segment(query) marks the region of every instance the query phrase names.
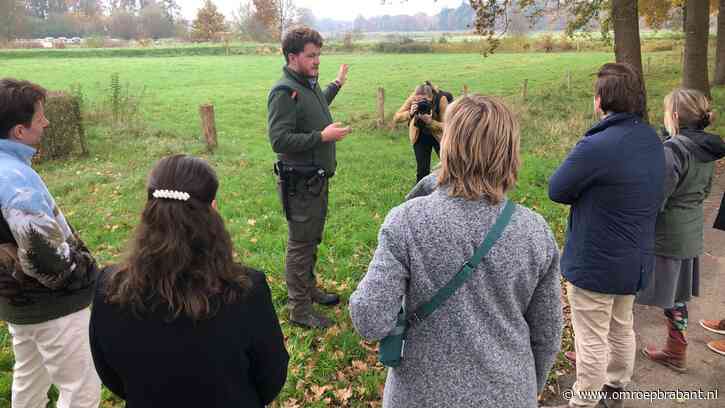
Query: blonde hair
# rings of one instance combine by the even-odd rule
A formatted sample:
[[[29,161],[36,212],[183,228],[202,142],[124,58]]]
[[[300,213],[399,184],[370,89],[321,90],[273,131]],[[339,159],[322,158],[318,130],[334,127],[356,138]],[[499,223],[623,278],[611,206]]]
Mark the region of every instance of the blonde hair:
[[[418,85],[415,89],[414,94],[417,95],[424,95],[432,99],[433,97],[433,90],[431,86],[426,84],[422,84],[424,85]]]
[[[710,102],[704,94],[696,90],[679,88],[674,90],[665,97],[664,102],[664,124],[669,134],[673,136],[679,134],[681,127],[687,126],[692,127],[705,127],[711,119],[712,113],[710,109]],[[675,117],[675,112],[677,115],[677,120]]]
[[[441,148],[441,165],[437,175],[439,185],[448,187],[448,196],[461,197],[470,200],[484,198],[493,204],[497,204],[503,200],[505,193],[515,185],[520,165],[519,148],[520,144],[519,125],[513,114],[503,102],[490,96],[470,95],[456,101],[447,109]]]

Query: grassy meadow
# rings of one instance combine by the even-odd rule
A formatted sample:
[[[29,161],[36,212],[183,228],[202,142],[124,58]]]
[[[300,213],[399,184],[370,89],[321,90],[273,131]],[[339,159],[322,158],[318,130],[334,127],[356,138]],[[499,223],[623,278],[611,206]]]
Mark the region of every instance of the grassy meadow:
[[[52,90],[79,89],[83,97],[90,157],[41,164],[37,168],[69,220],[103,265],[118,260],[136,224],[146,196],[144,180],[154,162],[165,155],[182,152],[203,156],[213,164],[220,177],[219,208],[230,231],[240,261],[267,273],[291,357],[288,381],[276,405],[285,407],[378,406],[386,372],[376,363],[375,344],[363,342],[352,329],[345,302],[365,272],[376,245],[378,229],[388,211],[399,203],[415,182],[415,162],[405,126],[379,130],[374,128],[377,87],[385,87],[386,113],[391,116],[415,85],[427,79],[458,96],[466,84],[471,92],[503,96],[522,120],[523,169],[513,199],[543,214],[562,243],[566,221],[567,208],[549,202],[546,192],[548,178],[568,150],[592,122],[592,75],[601,64],[614,58],[609,53],[569,53],[561,54],[503,54],[485,58],[475,54],[425,55],[336,54],[322,57],[321,77],[324,82],[334,79],[340,63],[350,63],[349,80],[331,107],[336,120],[352,125],[355,131],[338,145],[338,172],[331,183],[330,210],[316,272],[324,287],[340,292],[345,300],[334,309],[322,309],[339,323],[327,331],[305,331],[287,324],[286,295],[283,272],[286,224],[277,199],[272,165],[275,160],[266,135],[266,99],[269,88],[281,74],[282,56],[259,56],[148,58],[44,58],[0,59],[0,77],[11,76],[35,81]],[[658,53],[652,54],[647,84],[653,121],[660,124],[662,96],[679,83],[679,53]],[[117,72],[125,93],[138,103],[140,114],[114,125],[108,121],[110,77]],[[0,407],[9,406],[13,358],[10,338],[4,327],[0,331]],[[201,139],[198,105],[214,103],[220,146],[214,154],[208,154]],[[108,391],[104,391],[104,407],[123,406]],[[528,97],[525,102],[520,95],[523,80],[528,80]],[[572,71],[572,90],[567,89],[566,71]],[[716,104],[722,92],[714,91]],[[552,375],[567,365],[561,363]]]

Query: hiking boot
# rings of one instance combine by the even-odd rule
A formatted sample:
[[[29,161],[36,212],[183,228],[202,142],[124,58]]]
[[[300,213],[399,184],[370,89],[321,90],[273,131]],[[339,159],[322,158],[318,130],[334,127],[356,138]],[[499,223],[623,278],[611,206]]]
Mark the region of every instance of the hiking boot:
[[[700,320],[699,322],[702,327],[709,331],[719,334],[725,335],[725,319],[721,320]]]
[[[313,302],[325,306],[332,306],[336,305],[340,302],[340,298],[337,294],[324,292],[324,291],[316,287],[312,291],[311,297]]]
[[[647,346],[642,352],[644,356],[653,361],[659,363],[680,373],[684,373],[687,371],[686,364],[686,354],[687,342],[676,338],[672,336],[668,336],[666,345],[662,350],[658,350],[653,346]]]
[[[290,313],[290,323],[297,326],[310,329],[323,329],[333,326],[333,321],[317,312],[310,306],[309,307],[297,308]]]
[[[714,340],[716,341],[711,341],[707,343],[707,347],[713,351],[724,356],[725,356],[725,340]]]

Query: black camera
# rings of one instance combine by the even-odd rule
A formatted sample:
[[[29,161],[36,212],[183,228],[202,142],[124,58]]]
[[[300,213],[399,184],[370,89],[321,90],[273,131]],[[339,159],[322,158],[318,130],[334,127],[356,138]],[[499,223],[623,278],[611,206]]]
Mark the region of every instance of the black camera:
[[[425,128],[429,126],[421,119],[420,120],[420,115],[426,115],[431,114],[432,110],[432,103],[426,99],[417,102],[417,109],[415,115],[415,125],[419,128]]]
[[[432,111],[432,104],[429,100],[425,99],[422,100],[418,102],[417,103],[417,109],[416,114],[419,115],[430,114]]]

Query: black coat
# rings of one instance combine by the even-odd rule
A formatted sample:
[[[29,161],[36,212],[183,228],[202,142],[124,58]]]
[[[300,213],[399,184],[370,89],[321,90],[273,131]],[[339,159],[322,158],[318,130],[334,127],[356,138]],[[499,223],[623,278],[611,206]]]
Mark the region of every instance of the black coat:
[[[725,230],[725,210],[722,208],[725,207],[725,195],[724,193],[722,199],[717,216],[714,223],[713,228],[719,229],[721,230]]]
[[[250,270],[252,286],[239,302],[223,306],[213,318],[195,322],[183,315],[170,323],[165,321],[164,310],[139,319],[117,305],[106,304],[103,289],[107,269],[101,276],[93,305],[90,327],[91,349],[97,372],[106,387],[125,400],[128,408],[193,407],[263,407],[275,398],[285,383],[289,357],[284,345],[284,339],[272,302],[271,295],[264,273]]]

